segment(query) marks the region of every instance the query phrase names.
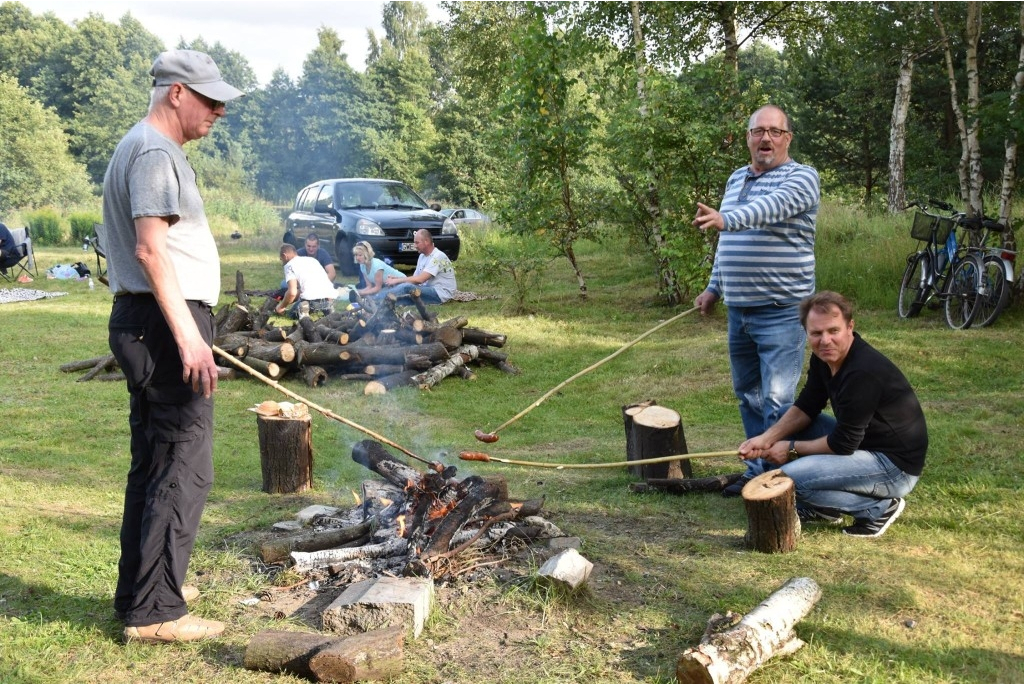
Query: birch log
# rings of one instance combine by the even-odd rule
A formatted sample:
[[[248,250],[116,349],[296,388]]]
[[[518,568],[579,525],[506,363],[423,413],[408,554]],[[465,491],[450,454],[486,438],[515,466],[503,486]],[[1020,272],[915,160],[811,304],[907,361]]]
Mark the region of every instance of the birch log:
[[[796,624],[810,612],[821,597],[821,589],[812,578],[791,578],[754,610],[742,617],[732,612],[712,615],[699,646],[686,650],[680,657],[677,664],[677,682],[682,683],[743,683],[754,670],[774,657],[792,654],[805,644],[793,631]]]

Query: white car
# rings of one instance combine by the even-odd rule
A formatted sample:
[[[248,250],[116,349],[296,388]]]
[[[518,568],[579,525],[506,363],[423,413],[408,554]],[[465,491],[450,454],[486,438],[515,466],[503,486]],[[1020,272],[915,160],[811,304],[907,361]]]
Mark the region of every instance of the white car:
[[[491,221],[488,216],[477,210],[469,208],[449,208],[440,210],[441,214],[449,218],[460,228],[486,228],[490,226]]]

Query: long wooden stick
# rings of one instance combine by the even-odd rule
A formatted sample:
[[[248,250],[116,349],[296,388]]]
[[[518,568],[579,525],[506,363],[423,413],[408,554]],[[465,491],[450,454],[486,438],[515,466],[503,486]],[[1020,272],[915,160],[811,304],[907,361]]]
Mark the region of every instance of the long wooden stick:
[[[468,461],[496,462],[505,464],[558,469],[586,469],[618,467],[662,463],[689,459],[739,457],[739,452],[735,450],[684,454],[636,460],[601,463],[569,464],[505,459],[493,457],[483,452],[464,451],[459,454],[460,459]]]
[[[237,367],[243,370],[286,395],[316,410],[325,416],[366,434],[380,442],[386,444],[423,463],[435,467],[436,463],[426,460],[394,442],[354,422],[308,400],[286,388],[233,356],[217,346],[212,345],[213,351]]]
[[[592,371],[621,354],[637,343],[661,329],[698,310],[698,307],[693,307],[657,325],[620,348],[611,354],[574,375],[553,388],[533,403],[490,433],[484,433],[478,429],[475,433],[475,437],[482,442],[491,443],[498,441],[497,433],[524,416],[538,406],[555,393],[573,381]]]

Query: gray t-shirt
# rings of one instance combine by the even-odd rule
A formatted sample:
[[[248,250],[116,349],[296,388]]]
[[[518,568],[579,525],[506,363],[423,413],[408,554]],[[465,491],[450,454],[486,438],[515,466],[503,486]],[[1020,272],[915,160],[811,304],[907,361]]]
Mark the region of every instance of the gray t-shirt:
[[[115,294],[153,292],[135,256],[137,237],[134,219],[142,217],[165,217],[171,224],[167,237],[167,250],[184,299],[204,302],[212,307],[216,305],[220,289],[220,265],[218,251],[208,224],[193,170],[180,146],[144,121],[135,125],[118,144],[106,171],[103,188],[103,215],[106,232],[106,249],[110,290]]]
[[[424,272],[430,273],[433,277],[423,284],[434,288],[440,300],[444,302],[450,299],[457,287],[454,269],[451,261],[443,251],[435,247],[429,255],[419,254],[414,276]]]

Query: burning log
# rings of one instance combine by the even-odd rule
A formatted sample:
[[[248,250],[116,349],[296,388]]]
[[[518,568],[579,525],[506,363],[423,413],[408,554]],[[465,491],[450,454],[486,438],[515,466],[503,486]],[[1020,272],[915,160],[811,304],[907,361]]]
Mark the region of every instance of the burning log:
[[[811,578],[792,578],[749,614],[741,616],[730,611],[724,615],[714,614],[710,619],[699,646],[686,650],[680,657],[677,664],[677,682],[682,683],[743,683],[754,670],[774,657],[792,654],[806,644],[797,637],[793,629],[798,622],[811,611],[821,597],[821,588]]]
[[[356,462],[381,476],[387,481],[399,488],[404,489],[410,485],[418,483],[422,474],[418,471],[393,456],[380,443],[373,440],[362,440],[353,447],[352,459]]]
[[[779,470],[772,470],[755,477],[743,487],[742,495],[748,518],[748,529],[744,540],[748,548],[765,553],[795,552],[801,529],[795,502],[795,486],[794,481]]]
[[[361,559],[388,558],[403,555],[409,547],[408,541],[401,537],[393,537],[382,543],[364,545],[360,547],[330,549],[312,552],[291,552],[290,557],[295,561],[294,570],[299,571],[304,571],[336,563]]]
[[[399,626],[346,637],[328,636],[290,631],[263,630],[251,639],[246,649],[243,662],[246,669],[278,673],[293,674],[316,682],[333,683],[382,682],[391,680],[402,668],[405,629]]]
[[[376,518],[371,518],[359,524],[343,528],[307,531],[286,537],[269,540],[261,544],[259,548],[260,559],[265,563],[274,563],[287,559],[292,552],[314,552],[338,547],[342,545],[366,539],[371,534],[376,530],[377,522]]]

